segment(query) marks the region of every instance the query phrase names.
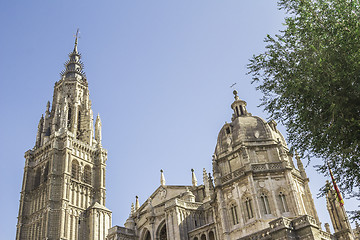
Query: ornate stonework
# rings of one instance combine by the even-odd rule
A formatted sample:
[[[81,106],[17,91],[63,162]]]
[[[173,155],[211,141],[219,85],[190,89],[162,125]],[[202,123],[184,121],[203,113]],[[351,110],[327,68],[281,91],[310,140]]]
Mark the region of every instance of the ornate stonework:
[[[234,112],[231,123],[225,123],[219,133],[215,150],[212,161],[214,181],[203,169],[203,185],[198,185],[196,177],[192,169],[192,186],[176,186],[166,185],[163,171],[161,170],[160,185],[156,191],[140,206],[138,198],[125,224],[125,228],[116,226],[110,229],[108,239],[113,240],[120,239],[143,240],[159,239],[184,240],[238,240],[303,239],[320,239],[324,240],[337,239],[352,239],[349,229],[349,225],[344,225],[341,233],[337,232],[333,235],[321,229],[311,192],[308,185],[309,181],[300,158],[296,153],[297,168],[295,167],[294,160],[282,135],[276,127],[276,121],[267,122],[260,118],[252,115],[246,110],[246,101],[240,100],[235,90],[235,100],[231,106]],[[335,206],[336,202],[329,200]],[[345,213],[342,208],[338,211]],[[339,219],[334,221],[343,221]]]
[[[107,152],[101,145],[101,121],[98,114],[95,123],[95,129],[87,81],[77,48],[77,37],[74,50],[70,53],[60,80],[55,83],[52,105],[48,101],[45,113],[40,119],[34,148],[25,153],[25,164],[17,227],[17,240],[59,239],[78,240],[86,239],[97,240],[227,240],[314,239],[331,240],[336,239],[353,240],[354,236],[343,207],[337,203],[333,190],[329,188],[327,199],[328,207],[335,233],[331,235],[329,225],[325,224],[326,232],[321,229],[311,192],[308,184],[309,180],[299,156],[295,153],[295,159],[290,153],[284,138],[277,128],[275,120],[267,122],[259,117],[251,115],[246,108],[246,101],[240,100],[235,90],[235,101],[230,105],[234,112],[230,123],[225,123],[219,132],[216,147],[212,159],[213,177],[203,169],[203,184],[199,186],[193,168],[191,172],[192,186],[178,186],[166,185],[165,173],[161,170],[159,186],[149,198],[141,205],[137,196],[124,227],[115,226],[111,228],[111,211],[105,207],[105,179]],[[358,226],[354,234],[358,236],[360,231]]]
[[[93,118],[87,80],[83,68],[83,64],[80,60],[81,55],[77,52],[77,38],[74,49],[69,55],[69,60],[65,63],[66,68],[62,73],[61,79],[55,83],[52,106],[50,110],[50,101],[47,105],[45,115],[41,117],[38,127],[35,147],[25,153],[25,167],[20,202],[16,239],[20,240],[25,239],[35,240],[40,239],[105,239],[111,223],[111,211],[105,208],[105,175],[107,152],[101,145],[101,125],[100,116],[96,118],[95,135],[93,128]]]

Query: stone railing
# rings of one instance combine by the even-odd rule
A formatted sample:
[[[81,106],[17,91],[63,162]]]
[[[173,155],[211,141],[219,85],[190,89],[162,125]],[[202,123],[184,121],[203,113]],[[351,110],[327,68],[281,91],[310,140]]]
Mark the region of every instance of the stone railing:
[[[221,181],[223,184],[235,178],[245,175],[245,172],[250,171],[257,172],[261,172],[279,170],[284,169],[283,163],[281,162],[276,162],[274,163],[252,164],[247,166],[245,166],[241,167],[243,168],[238,169],[233,172],[226,175],[221,178]]]
[[[200,208],[202,205],[202,203],[193,202],[189,202],[176,198],[171,201],[165,204],[165,209],[166,209],[170,208],[174,206],[178,206],[187,209],[196,210]]]
[[[318,226],[314,217],[308,215],[304,215],[302,216],[297,218],[293,220],[293,225],[295,229],[303,228],[304,227],[310,225],[314,225],[312,226],[318,227]]]
[[[272,239],[270,233],[270,229],[268,228],[265,229],[260,231],[249,235],[238,239],[239,240],[265,240],[270,239],[268,240]]]
[[[272,221],[269,223],[271,231],[277,230],[278,229],[285,228],[292,229],[293,227],[292,221],[290,219],[283,217],[281,217],[277,219],[273,221]]]

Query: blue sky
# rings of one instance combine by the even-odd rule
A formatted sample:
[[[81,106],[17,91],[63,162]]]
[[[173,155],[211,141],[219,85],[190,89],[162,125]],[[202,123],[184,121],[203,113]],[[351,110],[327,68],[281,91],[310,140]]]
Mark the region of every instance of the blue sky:
[[[282,27],[284,14],[277,9],[276,2],[267,0],[237,1],[188,0],[178,1],[161,0],[81,1],[10,1],[0,0],[0,108],[2,112],[0,142],[1,149],[0,154],[1,165],[0,186],[4,194],[0,195],[2,217],[0,219],[1,239],[14,239],[15,235],[24,161],[24,152],[34,146],[38,121],[45,110],[46,102],[52,99],[53,87],[73,46],[76,29],[80,28],[79,50],[82,54],[89,85],[94,115],[100,113],[103,129],[103,145],[108,151],[107,174],[107,207],[113,211],[113,225],[123,225],[129,213],[131,204],[138,194],[141,204],[160,184],[160,169],[164,169],[166,180],[168,185],[191,184],[191,168],[195,169],[198,180],[202,183],[202,167],[211,173],[211,159],[215,146],[218,132],[225,121],[230,121],[232,111],[229,107],[233,100],[231,85],[235,83],[240,97],[248,102],[248,111],[264,118],[268,117],[258,106],[261,95],[251,83],[251,77],[246,75],[246,66],[252,55],[264,51],[263,39],[268,34],[276,34]],[[325,180],[312,169],[315,161],[307,167],[311,187],[321,221],[329,222],[324,198],[316,199],[316,193]],[[345,201],[348,210],[356,208],[356,201]]]

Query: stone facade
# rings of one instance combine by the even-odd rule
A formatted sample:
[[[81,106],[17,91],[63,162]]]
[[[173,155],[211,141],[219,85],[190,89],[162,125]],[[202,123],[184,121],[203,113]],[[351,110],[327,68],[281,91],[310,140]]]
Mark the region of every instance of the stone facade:
[[[154,193],[140,206],[138,197],[123,228],[116,226],[110,229],[109,240],[125,239],[144,240],[163,240],[167,239],[178,240],[247,240],[260,239],[265,240],[274,239],[353,239],[350,225],[343,225],[341,229],[335,228],[335,234],[321,230],[320,224],[308,183],[310,183],[300,158],[297,154],[293,158],[283,137],[276,127],[276,122],[272,121],[267,122],[260,118],[252,115],[246,110],[246,101],[240,100],[235,90],[235,100],[230,107],[234,110],[231,123],[226,123],[220,130],[212,161],[214,179],[203,169],[203,185],[198,186],[196,177],[192,169],[192,186],[176,186],[166,185],[164,174],[161,170],[160,185]],[[338,203],[333,201],[333,192],[329,190],[328,199],[343,215],[333,222],[344,221],[345,212]],[[332,210],[331,215],[339,213]]]
[[[83,64],[80,60],[80,55],[77,50],[77,38],[74,49],[69,55],[69,59],[66,63],[66,68],[62,73],[62,79],[55,83],[52,106],[48,102],[45,115],[41,117],[38,127],[35,147],[25,153],[25,167],[20,202],[16,240],[22,240],[29,239],[33,240],[44,239],[54,240],[63,239],[105,239],[111,224],[111,211],[105,208],[105,175],[107,152],[101,145],[101,121],[98,115],[95,125],[95,132],[93,128],[93,118],[87,80],[85,74],[82,70]]]
[[[276,127],[276,121],[266,121],[249,113],[246,108],[246,102],[240,99],[234,90],[235,100],[231,105],[233,113],[230,123],[225,123],[218,135],[217,143],[212,160],[212,175],[203,170],[203,185],[198,185],[194,170],[191,174],[193,185],[185,186],[166,185],[165,176],[161,169],[160,185],[154,192],[141,206],[137,197],[124,227],[115,226],[111,228],[111,211],[105,207],[105,180],[107,152],[101,145],[101,121],[98,114],[95,123],[95,129],[87,81],[77,48],[77,37],[74,48],[59,81],[55,83],[52,106],[48,102],[44,116],[40,119],[34,148],[25,153],[25,164],[17,227],[17,240],[58,239],[76,240],[80,239],[101,240],[223,240],[315,239],[330,240],[336,239],[353,240],[355,235],[359,236],[359,227],[353,232],[350,227],[344,208],[338,204],[333,190],[329,187],[327,198],[328,209],[336,232],[332,235],[328,224],[325,224],[326,231],[322,231],[312,196],[308,185],[309,181],[300,158],[297,154],[292,156],[282,135]]]

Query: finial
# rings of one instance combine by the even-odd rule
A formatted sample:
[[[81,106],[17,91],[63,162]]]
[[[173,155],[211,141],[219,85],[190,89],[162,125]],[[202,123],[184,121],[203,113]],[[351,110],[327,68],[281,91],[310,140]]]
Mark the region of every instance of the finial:
[[[50,106],[50,101],[48,101],[46,107],[46,112],[49,112]]]
[[[160,170],[161,174],[160,182],[163,187],[166,183],[163,171],[162,169]]]
[[[197,186],[197,179],[194,172],[194,169],[191,169],[192,175],[192,184],[194,187]]]
[[[233,92],[235,100],[239,100],[239,98],[237,94],[239,93],[237,92],[239,91],[235,90]]]
[[[77,31],[75,36],[74,34],[75,40],[74,52],[78,53],[77,52],[77,47],[79,35],[79,28],[77,28]]]
[[[131,203],[131,215],[134,214],[135,210],[134,203]]]
[[[135,209],[136,212],[140,207],[138,196],[136,196]]]

